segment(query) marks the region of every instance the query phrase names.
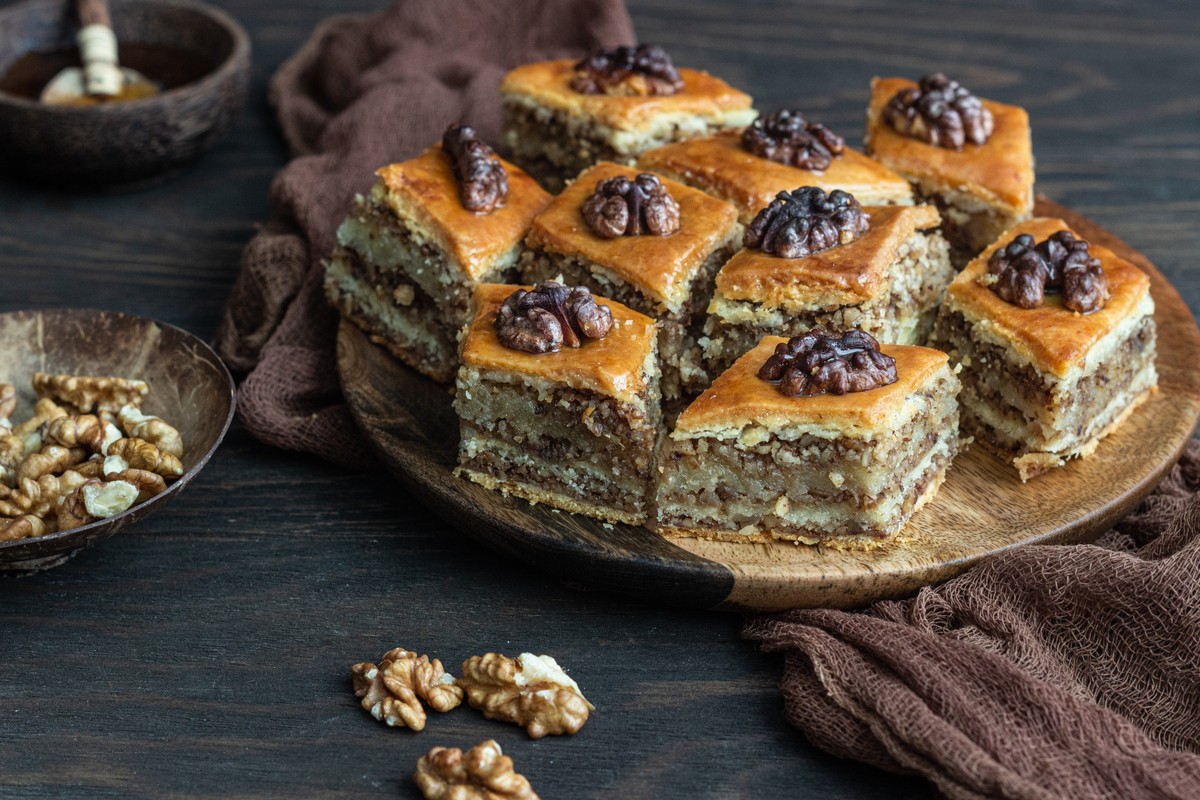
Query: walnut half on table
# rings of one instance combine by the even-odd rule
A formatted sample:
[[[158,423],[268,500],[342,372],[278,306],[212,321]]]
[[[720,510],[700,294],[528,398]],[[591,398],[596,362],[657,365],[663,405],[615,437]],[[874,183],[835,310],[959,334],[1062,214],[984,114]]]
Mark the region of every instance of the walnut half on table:
[[[351,667],[355,695],[361,699],[361,706],[376,719],[384,722],[390,727],[406,727],[416,731],[424,730],[426,715],[421,700],[439,712],[448,712],[462,703],[463,690],[456,685],[454,677],[445,672],[441,661],[400,648],[395,648],[384,654],[378,665],[368,662],[358,663]]]
[[[414,780],[427,800],[540,800],[526,778],[515,771],[512,759],[504,755],[498,743],[489,739],[464,753],[458,748],[435,747],[419,759]]]
[[[594,707],[583,696],[576,682],[567,675],[551,656],[523,653],[515,659],[496,653],[473,657],[464,662],[458,684],[466,691],[468,703],[483,712],[487,718],[511,722],[525,727],[529,736],[537,739],[549,734],[573,734],[580,730]]]

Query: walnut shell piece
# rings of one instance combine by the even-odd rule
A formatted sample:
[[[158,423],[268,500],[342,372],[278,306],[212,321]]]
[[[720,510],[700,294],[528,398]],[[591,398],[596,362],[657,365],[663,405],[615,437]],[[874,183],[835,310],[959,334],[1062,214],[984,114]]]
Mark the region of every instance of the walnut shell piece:
[[[1099,259],[1090,254],[1088,241],[1076,238],[1070,231],[1061,230],[1037,244],[1030,234],[1020,234],[1006,245],[995,250],[989,259],[987,273],[982,280],[1003,300],[1021,308],[1030,309],[1043,305],[1046,291],[1061,291],[1063,306],[1072,311],[1085,314],[1103,308],[1109,296],[1106,277]]]
[[[634,47],[622,46],[599,50],[575,64],[575,72],[570,85],[574,91],[584,94],[603,94],[617,96],[653,96],[674,95],[685,86],[667,51],[656,45],[640,44]]]
[[[778,383],[779,392],[787,396],[809,396],[826,393],[838,395],[866,391],[893,383],[897,380],[895,359],[879,351],[879,344],[871,335],[856,329],[838,336],[823,329],[817,328],[778,344],[773,354],[760,369],[758,375],[763,380]]]
[[[479,138],[472,127],[464,125],[450,125],[442,137],[442,148],[451,161],[452,169],[459,186],[459,199],[464,208],[477,214],[488,214],[506,204],[509,189],[506,170],[491,147]]]
[[[828,168],[835,157],[840,157],[844,149],[844,139],[823,125],[806,122],[799,112],[783,109],[765,117],[760,117],[743,131],[741,140],[743,148],[752,154],[771,161],[811,171],[822,171]]]
[[[618,176],[597,182],[595,190],[582,207],[582,215],[589,228],[599,237],[609,239],[627,235],[669,235],[677,231],[680,225],[680,207],[660,179],[651,173],[640,173],[634,179]]]
[[[399,648],[395,648],[384,654],[378,665],[367,662],[356,664],[351,667],[353,687],[363,709],[390,727],[407,727],[415,731],[421,731],[426,725],[426,714],[420,700],[439,712],[447,712],[462,703],[463,690],[456,685],[454,677],[446,673],[440,661]]]
[[[117,412],[122,406],[129,405],[139,406],[150,389],[144,381],[115,377],[102,377],[39,373],[34,374],[32,382],[35,393],[41,398],[48,398],[71,407],[80,413]]]
[[[594,707],[584,698],[577,685],[550,656],[523,653],[515,659],[496,653],[489,653],[482,656],[471,657],[464,662],[458,683],[466,692],[468,704],[484,712],[485,717],[514,723],[524,727],[531,738],[537,739],[549,734],[574,734],[583,726]]]
[[[990,138],[994,129],[994,117],[976,96],[943,73],[938,72],[924,75],[916,88],[903,89],[889,100],[882,112],[886,122],[899,133],[939,147],[961,151],[966,143],[982,145]]]
[[[805,186],[789,192],[780,192],[770,204],[759,211],[746,229],[743,239],[745,247],[785,258],[803,258],[855,240],[869,230],[870,218],[852,194],[836,189],[827,194],[821,187]]]
[[[608,335],[613,325],[612,313],[607,305],[599,305],[586,287],[567,287],[556,281],[547,281],[534,286],[532,290],[518,289],[500,305],[494,324],[499,341],[508,348],[536,354],[558,352],[564,344],[573,348],[580,347],[585,339],[599,340]]]
[[[498,743],[489,739],[464,753],[458,748],[435,747],[418,760],[414,781],[427,800],[540,800],[526,778],[516,772],[511,758],[504,755]]]

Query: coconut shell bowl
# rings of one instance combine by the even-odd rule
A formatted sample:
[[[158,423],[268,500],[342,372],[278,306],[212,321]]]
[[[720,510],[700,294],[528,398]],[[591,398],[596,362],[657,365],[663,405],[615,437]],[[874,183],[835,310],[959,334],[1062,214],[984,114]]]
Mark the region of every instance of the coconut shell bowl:
[[[176,168],[200,155],[229,132],[246,98],[251,63],[249,37],[239,23],[223,11],[193,0],[110,0],[112,25],[118,39],[120,63],[145,74],[160,86],[161,94],[134,100],[83,106],[53,106],[39,101],[40,90],[63,68],[79,64],[75,39],[80,24],[70,0],[31,0],[0,10],[0,148],[4,168],[29,178],[72,184],[122,183],[142,180]]]
[[[234,415],[234,384],[227,369],[207,344],[189,333],[166,323],[120,313],[76,309],[0,313],[0,382],[12,383],[17,389],[17,408],[11,419],[15,422],[30,417],[36,398],[31,384],[34,372],[96,376],[114,376],[145,381],[150,389],[142,404],[143,413],[158,416],[178,429],[183,443],[183,474],[163,491],[119,514],[78,527],[34,537],[0,542],[0,575],[19,575],[57,566],[82,549],[103,540],[165,506],[201,471],[223,439]]]

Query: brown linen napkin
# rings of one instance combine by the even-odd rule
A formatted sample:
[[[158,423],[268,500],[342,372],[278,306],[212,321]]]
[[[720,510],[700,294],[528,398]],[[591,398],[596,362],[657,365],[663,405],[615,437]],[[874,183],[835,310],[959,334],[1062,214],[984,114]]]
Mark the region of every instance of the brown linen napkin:
[[[787,717],[820,749],[897,772],[921,774],[951,798],[1200,799],[1200,518],[1200,441],[1192,440],[1181,461],[1151,496],[1094,545],[1030,546],[999,555],[940,587],[925,588],[912,600],[881,602],[862,612],[811,610],[750,618],[743,633],[768,651],[786,654],[782,689]]]
[[[217,349],[233,370],[248,373],[238,393],[240,418],[253,435],[270,445],[311,452],[343,465],[362,465],[372,458],[339,393],[334,345],[337,316],[323,300],[321,260],[333,249],[335,230],[347,212],[354,194],[369,189],[378,166],[412,157],[437,140],[451,122],[470,122],[485,139],[495,142],[502,121],[497,86],[506,70],[532,60],[581,56],[597,47],[634,42],[633,27],[621,0],[404,0],[376,15],[335,17],[325,22],[271,80],[270,97],[294,159],[277,177],[270,192],[274,215],[243,252],[241,269],[217,337]]]

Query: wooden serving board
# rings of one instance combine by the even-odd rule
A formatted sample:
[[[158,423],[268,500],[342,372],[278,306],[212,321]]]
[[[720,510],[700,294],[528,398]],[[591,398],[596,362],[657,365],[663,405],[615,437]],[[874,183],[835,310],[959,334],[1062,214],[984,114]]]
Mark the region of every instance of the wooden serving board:
[[[459,430],[449,391],[402,365],[350,323],[342,322],[338,337],[338,363],[343,389],[355,418],[394,475],[412,493],[453,527],[496,549],[540,566],[563,580],[664,602],[705,608],[775,610],[798,607],[853,607],[910,593],[922,586],[948,579],[988,556],[1021,544],[1082,542],[1095,538],[1151,490],[1178,459],[1200,416],[1200,331],[1180,295],[1148,260],[1099,226],[1045,199],[1038,199],[1037,214],[1062,217],[1089,240],[1108,247],[1149,273],[1157,311],[1159,391],[1090,457],[1021,484],[1014,469],[975,445],[957,457],[936,499],[913,517],[905,531],[918,540],[861,553],[787,544],[724,543],[687,539],[666,541],[647,529],[608,524],[494,493],[453,474]]]

